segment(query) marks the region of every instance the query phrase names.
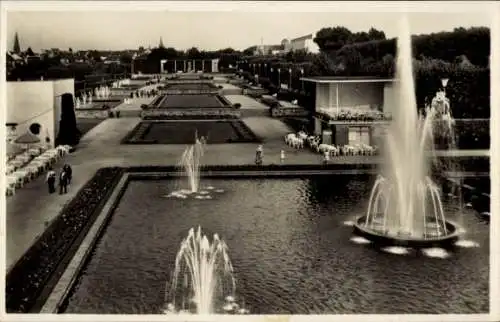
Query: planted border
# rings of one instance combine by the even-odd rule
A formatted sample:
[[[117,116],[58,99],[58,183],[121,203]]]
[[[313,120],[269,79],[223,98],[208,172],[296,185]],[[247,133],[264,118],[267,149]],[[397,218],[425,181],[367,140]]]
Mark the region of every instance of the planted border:
[[[79,191],[76,195],[38,239],[18,261],[8,273],[6,279],[6,309],[8,313],[27,313],[39,311],[43,304],[62,274],[82,240],[93,223],[99,212],[123,173],[123,168],[100,168],[93,177]]]

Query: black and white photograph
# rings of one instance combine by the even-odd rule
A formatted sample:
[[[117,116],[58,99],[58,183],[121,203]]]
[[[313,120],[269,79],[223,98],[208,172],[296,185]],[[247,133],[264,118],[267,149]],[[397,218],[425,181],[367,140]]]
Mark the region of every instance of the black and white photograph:
[[[5,127],[2,205],[0,261],[5,277],[1,320],[92,321],[175,321],[297,319],[305,320],[403,321],[420,315],[421,321],[498,321],[499,249],[498,218],[499,158],[493,155],[499,148],[499,112],[490,109],[500,102],[500,26],[500,5],[493,1],[431,2],[372,2],[104,1],[2,1],[1,38],[2,58],[1,102]]]

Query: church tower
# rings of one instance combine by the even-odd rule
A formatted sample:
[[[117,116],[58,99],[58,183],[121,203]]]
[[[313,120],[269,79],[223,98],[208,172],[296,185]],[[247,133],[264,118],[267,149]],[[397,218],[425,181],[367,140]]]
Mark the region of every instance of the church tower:
[[[160,37],[159,48],[165,48],[163,42],[162,37]]]
[[[18,34],[16,31],[15,36],[13,48],[13,52],[18,54],[19,53],[21,52],[19,40]]]

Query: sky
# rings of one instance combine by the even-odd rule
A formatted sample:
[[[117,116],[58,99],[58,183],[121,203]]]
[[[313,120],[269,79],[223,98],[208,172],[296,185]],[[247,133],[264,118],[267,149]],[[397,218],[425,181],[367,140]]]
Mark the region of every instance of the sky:
[[[242,50],[253,45],[260,44],[262,39],[264,44],[279,44],[283,38],[293,38],[316,32],[324,27],[344,26],[353,31],[367,31],[371,26],[384,31],[388,37],[394,37],[397,33],[397,13],[356,13],[334,12],[210,12],[135,11],[7,11],[7,48],[12,49],[15,32],[18,32],[21,46],[24,51],[29,45],[35,52],[47,48],[55,48],[79,50],[92,49],[105,50],[136,49],[140,46],[149,47],[157,47],[161,36],[165,46],[185,49],[195,46],[203,50],[215,50],[229,47]],[[423,34],[442,31],[450,31],[457,27],[490,26],[490,19],[486,14],[478,12],[464,13],[451,12],[447,13],[409,13],[412,34]]]

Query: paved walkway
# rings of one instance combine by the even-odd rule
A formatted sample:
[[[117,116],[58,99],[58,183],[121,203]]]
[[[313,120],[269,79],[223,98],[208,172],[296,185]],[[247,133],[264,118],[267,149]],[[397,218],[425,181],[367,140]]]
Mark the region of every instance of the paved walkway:
[[[264,110],[268,111],[269,107],[248,96],[242,95],[225,95],[225,96],[232,104],[239,103],[241,104],[241,109],[255,109]]]
[[[186,145],[121,145],[120,140],[140,122],[140,118],[136,117],[114,119],[107,119],[89,131],[82,139],[76,151],[68,156],[54,167],[58,171],[64,162],[70,163],[73,168],[73,181],[67,194],[63,195],[55,194],[49,195],[47,187],[42,176],[17,191],[15,196],[7,198],[6,225],[6,260],[7,270],[29,248],[37,237],[43,232],[45,225],[56,217],[64,206],[75,196],[78,191],[95,173],[99,168],[109,166],[175,165]],[[256,134],[264,139],[264,164],[280,163],[280,152],[283,148],[287,153],[286,164],[317,164],[321,162],[321,156],[305,150],[297,151],[284,145],[283,136],[291,130],[280,121],[266,117],[252,117],[243,119],[246,123]],[[207,146],[203,162],[208,165],[227,164],[235,165],[242,164],[253,164],[256,144],[219,144]],[[373,162],[373,158],[367,157],[342,157],[331,160],[335,163],[364,163]],[[460,151],[466,155],[485,155],[485,152],[475,152]]]

